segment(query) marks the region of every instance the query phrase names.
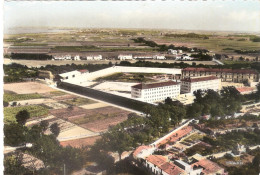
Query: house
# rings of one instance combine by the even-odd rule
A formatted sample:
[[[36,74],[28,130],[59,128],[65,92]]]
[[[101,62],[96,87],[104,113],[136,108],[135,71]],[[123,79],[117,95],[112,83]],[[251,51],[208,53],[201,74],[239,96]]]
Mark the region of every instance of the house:
[[[52,73],[53,72],[43,70],[39,70],[38,73],[38,77],[40,78],[53,80],[54,76]]]
[[[81,60],[79,55],[75,55],[77,56],[74,56],[74,60]]]
[[[194,91],[201,90],[206,90],[211,89],[217,91],[221,89],[221,79],[215,76],[208,76],[204,77],[193,77],[185,78],[181,80],[181,93],[193,93]]]
[[[102,55],[89,55],[91,56],[87,56],[86,59],[89,60],[102,60]]]
[[[138,56],[134,56],[134,59],[153,59],[153,55],[136,55]]]
[[[133,58],[133,56],[131,54],[127,55],[120,54],[119,56],[118,54],[118,59],[121,60],[132,60]]]
[[[177,50],[169,49],[168,48],[168,53],[171,54],[175,55],[179,52]]]
[[[156,55],[152,58],[159,60],[162,60],[166,59],[165,55]]]

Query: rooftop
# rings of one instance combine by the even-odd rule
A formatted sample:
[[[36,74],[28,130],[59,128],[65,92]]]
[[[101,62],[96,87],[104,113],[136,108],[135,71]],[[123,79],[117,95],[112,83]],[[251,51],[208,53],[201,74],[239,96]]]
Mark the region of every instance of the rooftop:
[[[159,167],[165,172],[170,175],[176,175],[180,174],[184,172],[184,170],[183,170],[177,166],[172,163],[166,162]]]
[[[214,76],[208,76],[204,77],[199,77],[193,78],[191,77],[182,79],[182,81],[189,82],[197,82],[206,81],[220,79],[218,77]]]
[[[145,84],[142,83],[132,86],[133,88],[142,89],[148,89],[162,87],[166,86],[170,86],[179,84],[179,83],[172,81],[168,81],[166,82],[161,82],[157,83]]]
[[[144,150],[150,148],[149,146],[143,145],[141,146],[139,146],[133,153],[134,156],[136,156]]]
[[[166,144],[168,142],[175,142],[179,139],[191,132],[193,129],[193,127],[191,126],[186,126],[180,129],[175,132],[174,132],[166,138],[159,143],[161,145]]]
[[[150,162],[158,167],[159,167],[166,162],[167,162],[167,158],[163,156],[159,155],[151,155],[149,156],[145,159],[149,162]]]
[[[207,159],[202,159],[192,165],[193,166],[199,166],[203,167],[203,173],[208,174],[212,174],[222,170],[224,169],[222,168],[217,164]]]
[[[258,74],[258,72],[252,69],[220,69],[204,68],[197,68],[187,67],[189,68],[184,68],[183,71],[188,71],[203,72],[219,72],[234,73],[243,73],[254,74]]]
[[[86,69],[81,69],[83,70],[77,70],[82,73],[90,72]]]

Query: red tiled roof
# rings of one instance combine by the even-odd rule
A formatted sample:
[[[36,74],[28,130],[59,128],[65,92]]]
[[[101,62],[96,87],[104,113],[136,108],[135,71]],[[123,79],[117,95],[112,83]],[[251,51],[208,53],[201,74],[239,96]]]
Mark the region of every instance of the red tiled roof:
[[[197,82],[206,81],[220,79],[218,77],[214,76],[209,76],[205,77],[201,77],[191,78],[192,77],[182,79],[182,81],[189,82]]]
[[[189,133],[193,130],[193,127],[191,126],[186,126],[181,129],[175,132],[174,132],[166,138],[159,143],[158,142],[158,146],[161,145],[162,145],[168,142],[175,142],[179,139],[183,137]]]
[[[179,83],[172,81],[169,81],[165,82],[156,83],[146,84],[142,84],[142,83],[132,86],[133,88],[142,89],[147,89],[161,87],[175,85],[179,84]]]
[[[203,173],[208,174],[212,174],[222,170],[223,171],[224,169],[222,168],[217,164],[207,159],[202,159],[197,162],[191,165],[194,166],[199,166],[203,167]]]
[[[236,89],[241,93],[247,92],[251,92],[255,90],[255,88],[251,87],[237,87]]]
[[[86,69],[81,69],[83,70],[79,70],[79,72],[84,73],[89,71]]]
[[[139,146],[133,153],[134,156],[137,156],[142,150],[150,148],[149,146],[143,145],[144,146]]]
[[[151,155],[147,157],[146,160],[150,162],[158,167],[159,167],[166,162],[167,162],[167,158],[160,155]]]
[[[258,74],[258,72],[252,69],[219,69],[203,68],[195,68],[189,67],[182,70],[183,71],[188,71],[203,72],[219,72],[234,73],[241,73],[254,74]]]
[[[163,171],[170,175],[178,175],[183,173],[185,171],[183,170],[177,166],[172,163],[167,162],[163,164],[159,167],[163,170]]]

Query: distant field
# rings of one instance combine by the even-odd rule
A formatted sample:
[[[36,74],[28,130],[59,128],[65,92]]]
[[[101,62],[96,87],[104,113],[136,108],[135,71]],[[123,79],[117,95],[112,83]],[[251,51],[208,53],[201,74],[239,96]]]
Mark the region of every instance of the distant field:
[[[45,107],[38,105],[32,105],[30,106],[11,107],[8,107],[4,108],[4,123],[6,124],[11,122],[15,122],[16,121],[15,116],[19,111],[26,110],[30,113],[30,118],[38,117],[42,116],[46,116],[47,115],[49,110]]]

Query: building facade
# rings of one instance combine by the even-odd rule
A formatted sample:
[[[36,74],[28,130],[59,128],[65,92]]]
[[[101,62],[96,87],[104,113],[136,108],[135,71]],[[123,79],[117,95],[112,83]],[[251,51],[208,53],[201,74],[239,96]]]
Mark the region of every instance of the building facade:
[[[229,82],[242,83],[245,81],[252,82],[258,82],[259,80],[259,74],[257,71],[250,69],[220,69],[202,68],[186,68],[182,70],[182,78],[191,77],[211,76],[215,76],[221,79],[221,81],[225,82]]]
[[[89,55],[91,56],[87,56],[86,59],[89,60],[102,60],[102,55]]]
[[[171,81],[167,81],[167,82],[154,83],[150,84],[143,84],[143,83],[132,86],[131,91],[131,97],[133,98],[137,98],[145,102],[149,102],[151,103],[156,102],[163,101],[168,97],[172,98],[173,99],[177,98],[180,94],[180,83],[175,82]]]
[[[211,89],[217,91],[221,89],[221,79],[215,76],[208,76],[204,77],[193,77],[185,78],[181,80],[181,93],[192,93],[200,89],[201,90],[206,90]]]

